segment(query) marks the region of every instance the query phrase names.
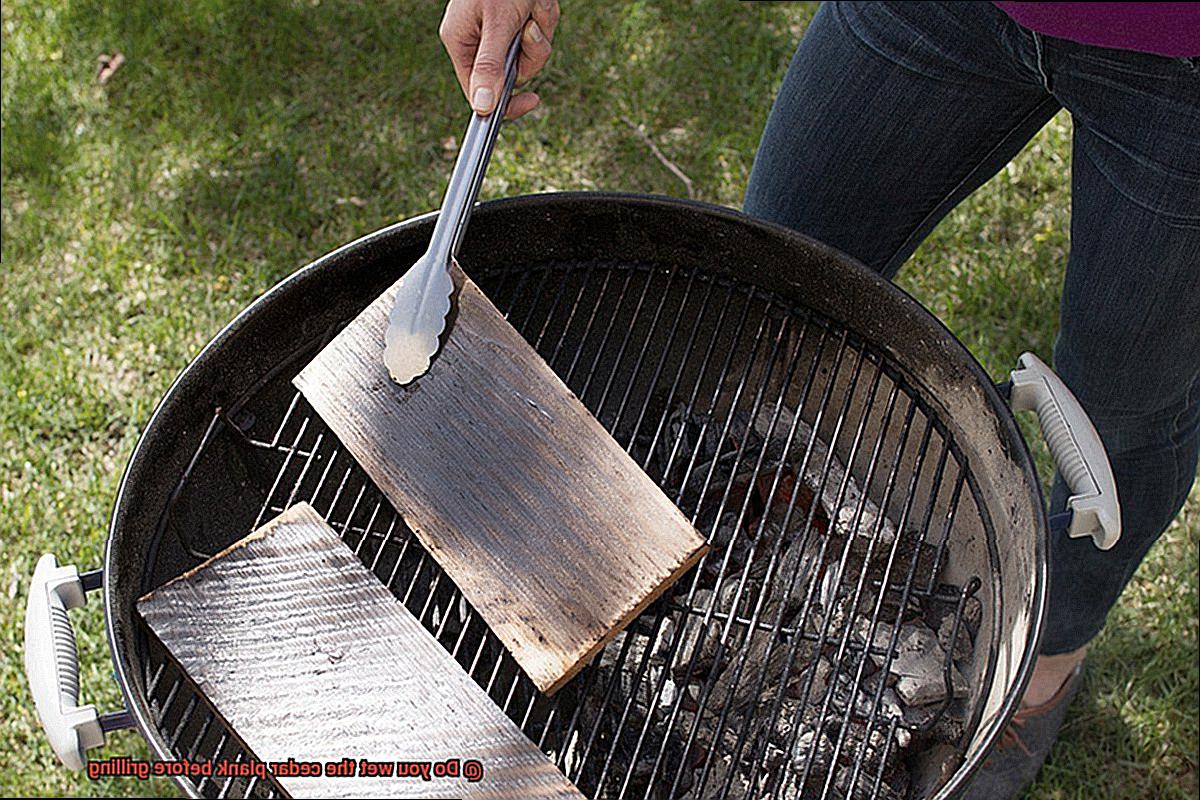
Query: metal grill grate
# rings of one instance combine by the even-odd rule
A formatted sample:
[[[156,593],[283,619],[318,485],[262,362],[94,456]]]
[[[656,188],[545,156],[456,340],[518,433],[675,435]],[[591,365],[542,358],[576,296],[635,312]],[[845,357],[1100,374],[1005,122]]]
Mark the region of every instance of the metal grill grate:
[[[267,483],[254,526],[306,499],[502,708],[590,797],[839,797],[848,792],[889,797],[883,764],[900,737],[932,728],[950,703],[953,662],[948,651],[942,668],[948,697],[918,724],[880,714],[884,682],[878,679],[867,708],[839,702],[833,687],[840,681],[857,695],[881,660],[885,671],[895,655],[900,623],[916,598],[953,611],[953,641],[979,579],[952,588],[935,580],[949,556],[945,542],[974,486],[951,436],[887,357],[807,309],[792,307],[755,289],[700,273],[624,264],[546,264],[476,276],[489,295],[592,411],[712,542],[722,535],[722,521],[737,519],[730,535],[554,699],[539,694],[479,617],[302,397],[286,386],[290,373],[228,415],[218,410],[195,458],[222,436],[256,455]],[[160,728],[180,757],[250,757],[149,636],[145,679]],[[818,549],[826,578],[847,593],[869,631],[861,638],[822,601],[823,584],[786,556],[784,536],[763,536],[770,512],[783,515],[782,527]],[[832,492],[869,536],[822,536],[822,502],[805,497],[803,476],[819,474],[816,499]],[[849,774],[816,764],[815,748],[797,748],[798,720],[783,739],[775,735],[800,706],[833,745],[829,763],[847,765]],[[195,787],[206,796],[275,796],[276,787],[254,781],[206,782]],[[790,621],[768,601],[766,587],[783,585],[801,606]],[[828,658],[834,670],[821,687],[811,666],[816,654]],[[210,555],[179,534],[195,559]],[[738,695],[752,698],[753,713],[737,708]],[[745,419],[767,428],[756,442]],[[778,760],[798,751],[802,756],[784,770]],[[881,574],[865,568],[872,560],[885,564]],[[882,510],[872,521],[867,496]],[[885,514],[897,531],[888,541]]]

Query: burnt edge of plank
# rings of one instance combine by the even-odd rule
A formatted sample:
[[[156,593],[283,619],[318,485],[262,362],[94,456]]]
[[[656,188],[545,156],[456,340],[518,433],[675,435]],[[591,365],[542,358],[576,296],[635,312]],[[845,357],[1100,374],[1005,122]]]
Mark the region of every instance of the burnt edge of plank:
[[[657,584],[656,588],[641,601],[635,604],[619,618],[618,622],[596,641],[576,663],[566,671],[562,677],[540,691],[550,697],[569,682],[597,656],[610,641],[623,631],[650,605],[658,599],[680,578],[696,565],[709,550],[709,543],[705,542],[686,559],[673,571]]]
[[[280,525],[303,521],[310,511],[313,519],[319,520],[323,524],[327,524],[311,505],[306,502],[300,502],[290,507],[241,539],[235,542],[183,573],[169,580],[138,598],[137,604],[152,601],[156,593],[172,585],[189,579],[221,559],[253,542],[264,538]]]

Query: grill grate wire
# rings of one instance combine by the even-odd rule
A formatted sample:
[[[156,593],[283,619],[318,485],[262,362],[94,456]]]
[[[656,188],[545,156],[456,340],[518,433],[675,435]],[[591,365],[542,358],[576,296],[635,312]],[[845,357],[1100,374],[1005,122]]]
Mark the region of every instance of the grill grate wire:
[[[729,545],[713,551],[608,648],[617,666],[604,681],[594,662],[553,699],[540,695],[385,499],[298,393],[273,405],[246,397],[250,423],[217,409],[181,486],[213,440],[225,435],[267,460],[270,482],[252,529],[299,501],[306,499],[501,707],[590,797],[725,797],[732,791],[733,769],[719,781],[711,744],[697,767],[667,748],[664,731],[676,731],[688,756],[700,745],[698,730],[719,671],[714,667],[703,685],[691,726],[681,725],[684,690],[667,697],[668,668],[651,679],[649,646],[635,657],[635,636],[654,642],[668,619],[673,631],[667,658],[674,657],[687,636],[717,637],[715,664],[733,666],[735,690],[744,680],[758,698],[764,686],[804,671],[802,642],[836,654],[825,693],[814,692],[812,669],[801,687],[801,702],[818,711],[818,729],[836,725],[834,760],[848,748],[852,720],[880,732],[886,753],[904,724],[879,717],[883,681],[878,681],[869,713],[838,706],[833,689],[846,664],[856,693],[871,655],[892,661],[906,603],[917,596],[955,608],[954,633],[961,623],[965,600],[980,589],[978,578],[952,593],[928,576],[922,585],[916,555],[905,558],[900,548],[936,543],[936,565],[942,564],[964,490],[976,493],[954,440],[895,365],[844,329],[758,290],[695,271],[597,262],[538,266],[477,276],[489,295],[622,445],[647,469],[670,436],[670,411],[679,406],[706,419],[691,451],[677,436],[655,478],[698,526],[701,502],[687,502],[684,487],[699,479],[699,498],[721,497],[713,520],[735,513],[739,520]],[[752,487],[765,480],[772,498],[784,483],[788,455],[799,459],[798,476],[819,467],[822,498],[837,442],[849,443],[836,507],[840,507],[852,472],[864,488],[881,486],[879,508],[898,512],[897,536],[885,544],[877,514],[866,553],[887,552],[883,579],[874,579],[850,557],[853,537],[821,537],[820,551],[838,578],[872,608],[865,643],[852,639],[849,624],[832,631],[832,609],[817,612],[819,584],[800,574],[798,558],[789,574],[780,574],[782,534],[759,553],[766,513],[759,521],[746,564],[765,562],[764,588],[776,580],[803,587],[803,608],[792,625],[764,611],[766,592],[745,587],[750,567],[730,576],[730,559],[750,513],[751,491],[738,499],[731,479],[721,484],[716,459],[698,464],[705,436],[717,436],[719,454],[730,440],[735,409],[769,419],[768,434],[756,450],[741,436],[730,475],[747,465]],[[248,759],[251,754],[147,631],[144,678],[157,724],[179,757]],[[748,745],[752,796],[795,797],[814,771],[811,755],[783,778],[768,763],[765,737],[751,737],[751,724],[776,725],[782,710],[783,690],[753,714],[733,712],[731,691],[718,711],[714,743],[728,730],[737,740],[737,759]],[[270,781],[205,779],[194,787],[207,797],[276,797],[281,791]],[[793,514],[806,515],[799,537],[815,537],[818,503],[797,503],[802,480],[794,480],[784,517],[785,531]],[[796,437],[802,415],[814,430],[829,431],[823,464],[811,440]],[[762,663],[750,663],[750,648],[737,646],[753,632],[771,635]],[[708,560],[720,561],[709,602],[699,601],[698,583]],[[775,429],[786,430],[783,455],[768,458],[768,443]],[[726,579],[738,580],[729,609],[716,607]],[[768,672],[775,647],[787,652],[782,673]],[[892,626],[888,648],[874,646],[879,624]],[[175,532],[197,561],[211,554],[192,546],[178,524]],[[819,796],[839,797],[830,769]],[[871,792],[882,797],[882,757]],[[899,593],[894,614],[885,613],[888,593]],[[949,652],[942,671],[948,688],[953,666]],[[868,492],[851,507],[860,522]],[[791,752],[801,725],[794,724],[785,749]],[[864,759],[852,758],[854,786]],[[611,312],[633,307],[629,320]],[[700,530],[712,538],[717,522]],[[794,400],[792,420],[782,410]]]

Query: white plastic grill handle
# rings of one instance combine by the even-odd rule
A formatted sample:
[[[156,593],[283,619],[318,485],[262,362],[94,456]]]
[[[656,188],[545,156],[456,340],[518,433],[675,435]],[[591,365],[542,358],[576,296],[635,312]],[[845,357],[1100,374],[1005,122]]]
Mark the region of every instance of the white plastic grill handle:
[[[1114,479],[1103,443],[1085,411],[1061,378],[1033,353],[1026,352],[1019,359],[1018,368],[1011,373],[1012,386],[1010,404],[1014,411],[1027,410],[1035,411],[1054,462],[1071,493],[1066,505],[1073,513],[1068,532],[1071,537],[1091,536],[1099,550],[1109,550],[1119,541],[1121,529],[1120,509]]]
[[[54,555],[45,553],[37,563],[30,587],[27,603],[24,636],[26,675],[42,725],[54,751],[68,768],[79,770],[87,764],[86,750],[104,745],[105,737],[97,711],[93,705],[78,705],[79,689],[79,667],[74,633],[66,611],[85,605],[85,593],[76,566],[59,566]]]

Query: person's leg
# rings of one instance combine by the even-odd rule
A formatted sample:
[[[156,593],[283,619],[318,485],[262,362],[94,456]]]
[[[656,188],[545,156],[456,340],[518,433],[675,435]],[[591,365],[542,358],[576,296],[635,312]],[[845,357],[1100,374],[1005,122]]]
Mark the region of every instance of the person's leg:
[[[1026,41],[1026,53],[1016,54],[1019,28],[989,3],[827,3],[821,5],[795,54],[768,119],[751,174],[744,207],[748,213],[796,229],[841,250],[890,277],[950,209],[1004,166],[1060,107],[1043,85]]]
[[[1078,685],[1080,655],[1146,551],[1174,516],[1194,479],[1200,436],[1200,210],[1200,166],[1196,146],[1200,93],[1195,64],[1085,48],[1108,69],[1067,63],[1080,55],[1064,42],[1037,40],[987,3],[822,6],[797,52],[768,121],[751,176],[744,209],[837,247],[890,277],[947,211],[1005,164],[1064,101],[1076,116],[1072,248],[1063,303],[1063,329],[1054,355],[1057,368],[1093,416],[1112,458],[1123,508],[1124,538],[1112,552],[1096,552],[1089,541],[1053,539],[1050,607],[1046,638],[1022,709],[1024,728],[1037,741],[997,749],[969,789],[970,798],[1010,797],[1036,774]],[[1054,511],[1064,506],[1061,483],[1053,494]]]
[[[1149,549],[1180,510],[1195,479],[1200,448],[1200,66],[1196,62],[1094,48],[1046,38],[1045,58],[1053,92],[1073,114],[1075,127],[1072,172],[1071,250],[1063,293],[1061,331],[1055,347],[1055,367],[1089,413],[1105,444],[1113,468],[1122,514],[1122,537],[1112,551],[1098,551],[1089,541],[1055,537],[1051,544],[1051,586],[1043,654],[1075,653],[1099,632],[1111,607]],[[1052,494],[1052,512],[1062,509],[1067,493],[1060,479]]]
[[[1120,542],[1110,551],[1098,551],[1090,540],[1052,536],[1050,593],[1042,650],[1014,723],[966,791],[965,800],[1010,800],[1035,778],[1079,685],[1085,649],[1147,551],[1178,511],[1195,479],[1200,441],[1200,142],[1200,69],[1188,62],[1083,46],[1042,37],[1037,46],[1053,92],[1073,114],[1075,132],[1072,165],[1072,242],[1062,303],[1062,325],[1055,349],[1055,367],[1089,413],[1107,449],[1116,482],[1123,528]],[[1058,478],[1050,500],[1053,513],[1063,510],[1067,492]]]
[[[1125,533],[1114,551],[1097,552],[1089,541],[1056,537],[1052,543],[1052,589],[1044,653],[1055,656],[1078,651],[1093,637],[1145,552],[1177,512],[1195,476],[1200,410],[1200,322],[1200,165],[1195,132],[1200,129],[1200,67],[1191,62],[1089,47],[1043,37],[1037,43],[988,4],[912,4],[823,4],[793,59],[765,129],[746,196],[746,211],[812,235],[890,276],[946,211],[1004,164],[1057,106],[1047,89],[1071,108],[1077,127],[1073,174],[1072,250],[1063,300],[1063,327],[1055,353],[1056,366],[1095,420],[1115,466]],[[1046,658],[1042,695],[1052,694],[1072,664]],[[1052,495],[1052,510],[1062,510],[1065,495],[1060,481]]]

